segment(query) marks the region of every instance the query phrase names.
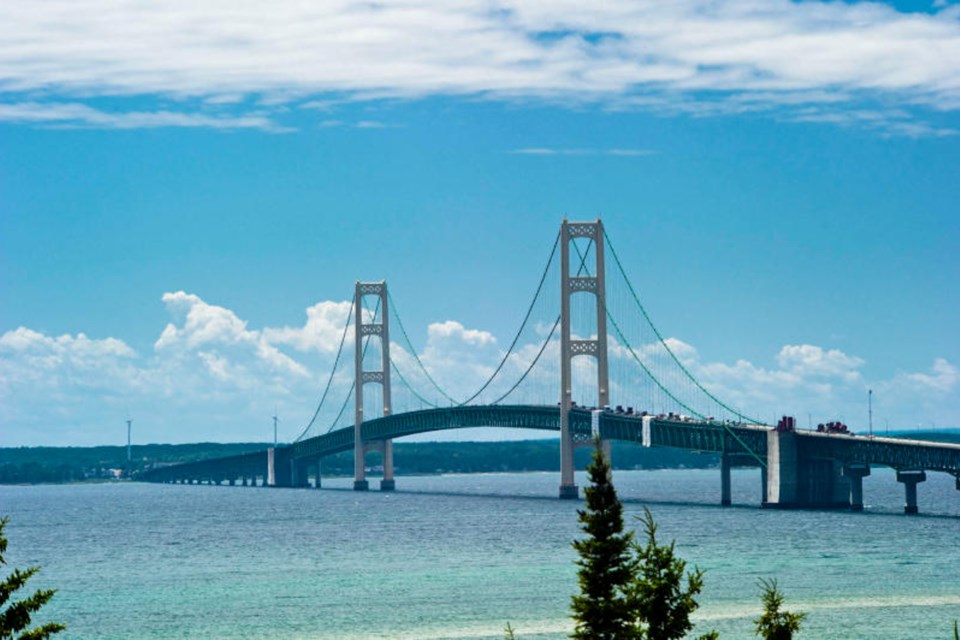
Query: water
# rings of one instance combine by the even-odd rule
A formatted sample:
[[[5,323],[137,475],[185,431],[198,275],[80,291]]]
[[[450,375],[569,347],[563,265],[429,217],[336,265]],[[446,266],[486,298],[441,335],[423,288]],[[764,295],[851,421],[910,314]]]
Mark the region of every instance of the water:
[[[10,566],[43,565],[29,586],[59,588],[44,614],[70,625],[63,638],[210,638],[395,639],[500,638],[508,620],[522,639],[564,638],[569,631],[568,604],[577,583],[570,540],[579,535],[574,503],[556,500],[557,473],[399,478],[397,494],[351,492],[349,479],[328,481],[329,490],[276,490],[259,488],[124,484],[20,487],[0,487],[0,512],[9,514]],[[801,638],[947,638],[960,611],[960,495],[949,476],[933,474],[919,487],[921,516],[902,516],[903,490],[889,470],[876,470],[865,482],[866,514],[817,511],[783,512],[758,509],[759,479],[757,470],[734,470],[734,507],[719,508],[719,471],[620,471],[614,475],[630,521],[648,503],[666,541],[675,537],[679,555],[706,570],[697,630],[717,629],[725,639],[754,638],[751,620],[759,614],[757,578],[777,577],[790,609],[808,612]]]

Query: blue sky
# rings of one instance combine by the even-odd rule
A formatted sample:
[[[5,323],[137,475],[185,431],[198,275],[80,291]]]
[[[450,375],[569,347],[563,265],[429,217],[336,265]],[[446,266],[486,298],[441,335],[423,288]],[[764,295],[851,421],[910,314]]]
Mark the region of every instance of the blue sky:
[[[232,10],[170,1],[138,9],[92,2],[8,3],[0,27],[0,167],[0,445],[97,444],[118,441],[129,410],[144,442],[265,439],[275,404],[292,432],[313,413],[338,339],[343,307],[357,279],[387,279],[415,345],[438,380],[469,388],[473,373],[495,364],[522,316],[561,220],[602,218],[632,280],[661,331],[681,343],[698,375],[759,415],[787,412],[865,422],[865,389],[875,388],[878,420],[904,427],[960,424],[960,340],[957,336],[960,229],[960,9],[947,3],[702,3],[565,3],[545,13],[536,2],[437,4],[426,1],[376,6],[343,2],[306,10],[297,3],[231,3]],[[437,354],[443,349],[462,358],[461,370]]]

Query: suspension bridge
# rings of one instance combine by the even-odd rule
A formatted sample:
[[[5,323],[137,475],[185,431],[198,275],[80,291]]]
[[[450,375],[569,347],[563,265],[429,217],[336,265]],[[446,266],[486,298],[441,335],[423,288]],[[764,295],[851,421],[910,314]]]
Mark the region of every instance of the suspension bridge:
[[[650,319],[600,219],[588,222],[563,222],[517,333],[495,367],[476,388],[456,391],[443,387],[410,340],[385,282],[357,282],[334,361],[315,412],[292,444],[247,454],[155,468],[143,472],[138,479],[151,482],[233,484],[286,487],[321,486],[322,458],[349,450],[354,452],[354,490],[369,490],[365,460],[369,452],[380,452],[383,469],[380,490],[395,490],[393,439],[422,433],[480,427],[539,430],[560,433],[560,498],[575,499],[580,495],[574,480],[574,448],[599,443],[608,451],[611,440],[631,441],[647,447],[670,447],[721,454],[721,503],[730,504],[731,467],[759,467],[762,505],[779,508],[832,507],[863,509],[863,480],[877,464],[893,467],[905,488],[905,513],[917,513],[917,487],[932,470],[952,474],[960,491],[960,445],[797,430],[791,418],[770,426],[722,400],[690,371],[681,343],[665,338]],[[353,366],[348,362],[348,341],[353,345]],[[611,279],[607,272],[607,250],[612,260]]]

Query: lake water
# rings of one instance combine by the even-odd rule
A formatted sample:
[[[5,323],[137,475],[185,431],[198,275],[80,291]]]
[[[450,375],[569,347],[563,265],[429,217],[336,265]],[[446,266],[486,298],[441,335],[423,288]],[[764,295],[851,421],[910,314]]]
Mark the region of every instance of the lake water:
[[[43,616],[68,623],[69,631],[57,637],[82,639],[179,638],[425,639],[500,638],[508,620],[523,640],[567,637],[569,600],[577,585],[570,541],[579,535],[575,503],[556,499],[558,473],[399,477],[397,493],[354,493],[348,479],[325,481],[325,490],[130,484],[0,487],[0,513],[11,515],[9,566],[43,565],[29,586],[59,588]],[[616,471],[614,479],[625,504],[629,524],[646,503],[660,525],[663,540],[676,539],[678,554],[707,571],[696,630],[718,629],[723,639],[754,638],[752,620],[759,612],[757,578],[777,577],[790,609],[808,612],[800,638],[926,639],[951,637],[952,621],[960,616],[960,495],[949,476],[931,473],[919,489],[921,515],[902,516],[903,491],[890,470],[878,469],[865,482],[866,513],[759,510],[759,471],[734,470],[734,507],[720,508],[718,470]]]

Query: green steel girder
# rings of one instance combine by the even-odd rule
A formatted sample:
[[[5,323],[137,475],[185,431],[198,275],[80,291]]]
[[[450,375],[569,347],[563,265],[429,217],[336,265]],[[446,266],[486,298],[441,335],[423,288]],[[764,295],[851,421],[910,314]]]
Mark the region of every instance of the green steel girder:
[[[559,406],[514,405],[510,406],[495,405],[491,406],[466,406],[420,410],[370,420],[361,425],[364,442],[374,442],[427,432],[475,427],[497,427],[559,431]],[[846,463],[882,464],[899,469],[921,469],[947,472],[960,477],[960,446],[933,443],[798,432],[803,455],[833,459]],[[650,422],[650,445],[700,451],[747,455],[766,460],[768,427],[727,424],[715,421],[674,421],[653,418]],[[177,479],[225,478],[266,473],[267,451],[157,468],[140,474],[142,480],[161,482]],[[353,425],[277,449],[275,463],[281,464],[326,456],[353,449],[354,443]],[[605,412],[599,416],[600,435],[605,439],[642,442],[642,421],[641,417]],[[575,409],[570,414],[571,431],[575,441],[588,441],[591,436],[591,411]]]
[[[245,475],[261,475],[265,473],[267,468],[267,451],[263,451],[153,468],[138,475],[139,480],[154,482],[164,482],[182,479],[199,479],[218,478],[225,479],[234,478]]]
[[[559,431],[559,408],[528,405],[496,406],[468,406],[422,410],[402,413],[366,421],[362,426],[362,437],[365,442],[373,442],[433,431],[475,427],[500,427]],[[294,459],[304,457],[325,456],[352,449],[354,445],[353,425],[329,433],[302,441],[291,445],[291,454]],[[584,420],[576,421],[575,429],[590,431],[589,413]]]
[[[652,419],[650,427],[651,445],[709,452],[724,452],[738,454],[756,455],[765,458],[767,448],[766,435],[767,428],[729,425],[713,421],[701,422],[679,421]],[[601,416],[601,435],[605,438],[638,442],[642,442],[642,420],[637,417],[606,413]]]
[[[827,458],[837,460],[845,464],[860,463],[883,465],[899,469],[910,469],[947,472],[960,478],[960,445],[954,444],[856,436],[798,432],[800,445],[804,454],[811,457]]]

